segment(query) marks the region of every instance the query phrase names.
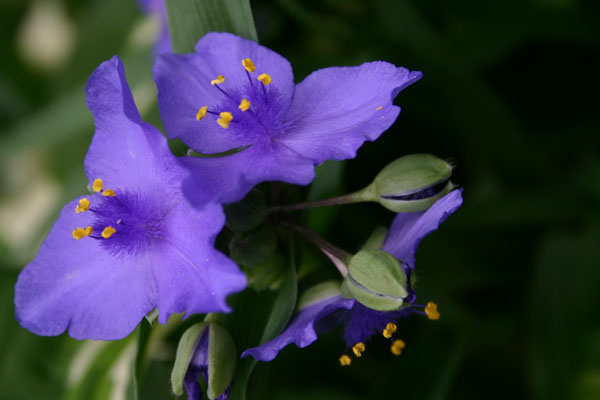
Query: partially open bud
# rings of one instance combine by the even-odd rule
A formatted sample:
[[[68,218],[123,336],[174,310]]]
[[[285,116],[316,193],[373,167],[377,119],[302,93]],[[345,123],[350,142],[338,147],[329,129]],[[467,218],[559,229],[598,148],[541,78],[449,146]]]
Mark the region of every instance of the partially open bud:
[[[189,369],[197,371],[208,385],[207,395],[209,399],[215,399],[225,392],[231,383],[233,378],[237,357],[234,342],[227,330],[216,323],[208,321],[193,325],[182,335],[177,350],[175,362],[172,372],[171,380],[173,392],[178,396],[182,395],[185,387],[186,391],[189,384],[198,385],[198,375],[188,374]]]
[[[440,198],[452,190],[454,186],[450,180],[453,168],[449,163],[432,155],[426,154],[414,154],[401,157],[388,165],[379,173],[371,185],[359,193],[364,200],[376,201],[393,212],[413,212],[426,210]]]
[[[394,256],[382,250],[374,249],[368,249],[360,251],[351,258],[348,268],[348,274],[342,286],[342,296],[349,298],[354,298],[362,304],[372,309],[382,311],[391,311],[400,308],[408,295],[407,286],[407,279],[401,264]]]

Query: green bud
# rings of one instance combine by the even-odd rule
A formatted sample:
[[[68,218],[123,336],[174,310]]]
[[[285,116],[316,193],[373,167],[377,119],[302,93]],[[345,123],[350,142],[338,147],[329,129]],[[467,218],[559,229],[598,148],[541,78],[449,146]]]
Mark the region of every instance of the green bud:
[[[405,274],[401,264],[394,256],[384,251],[375,249],[367,249],[360,251],[351,258],[348,268],[348,274],[342,286],[342,296],[349,298],[354,298],[362,304],[372,309],[382,311],[391,311],[400,308],[408,294]]]
[[[401,157],[388,165],[380,172],[372,183],[358,194],[362,199],[378,202],[389,210],[396,212],[412,212],[426,210],[440,198],[452,190],[454,186],[450,180],[453,167],[447,162],[432,155],[426,154],[414,154]]]
[[[248,278],[248,286],[258,291],[265,290],[265,289],[274,290],[278,289],[283,281],[287,268],[287,263],[282,253],[276,250],[265,262],[255,266],[243,268]]]
[[[187,370],[192,359],[196,351],[203,351],[197,347],[204,334],[208,334],[208,347],[206,351],[208,352],[208,391],[207,395],[211,400],[216,398],[222,394],[231,383],[234,375],[237,358],[234,342],[227,330],[216,323],[212,322],[203,322],[194,325],[184,332],[178,345],[175,361],[171,376],[172,390],[177,396],[181,396],[184,391],[184,381]]]
[[[224,211],[227,217],[226,224],[228,228],[236,232],[249,231],[258,227],[267,215],[267,203],[263,193],[257,189],[252,189],[241,201],[224,206]]]
[[[251,268],[263,264],[270,258],[277,248],[277,238],[273,229],[270,226],[264,225],[257,230],[250,232],[239,232],[235,234],[229,243],[230,256],[237,262],[242,265]]]
[[[340,288],[340,283],[337,281],[326,281],[308,289],[303,294],[300,298],[298,302],[297,309],[299,311],[316,303],[320,301],[333,296],[341,293]]]

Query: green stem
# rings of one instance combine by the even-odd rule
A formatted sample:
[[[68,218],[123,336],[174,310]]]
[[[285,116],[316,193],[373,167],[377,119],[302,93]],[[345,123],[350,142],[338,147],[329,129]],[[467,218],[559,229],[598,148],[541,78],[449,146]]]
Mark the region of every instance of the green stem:
[[[287,227],[298,233],[321,249],[326,255],[334,257],[338,259],[344,264],[348,264],[352,256],[351,254],[325,240],[313,230],[308,227],[288,222],[282,222],[281,226]],[[343,276],[347,276],[347,268],[340,263],[333,262],[338,270]]]
[[[316,208],[321,207],[336,205],[357,203],[360,202],[373,201],[373,192],[372,187],[370,184],[369,186],[356,192],[336,197],[313,201],[280,206],[275,206],[268,209],[269,214],[284,212]]]

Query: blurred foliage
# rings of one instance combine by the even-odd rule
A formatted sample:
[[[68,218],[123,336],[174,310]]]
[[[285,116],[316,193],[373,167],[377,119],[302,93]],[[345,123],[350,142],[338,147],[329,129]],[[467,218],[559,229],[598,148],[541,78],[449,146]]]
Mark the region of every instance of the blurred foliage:
[[[474,1],[356,0],[255,0],[251,2],[260,42],[290,59],[298,82],[315,69],[381,59],[424,72],[424,79],[400,94],[397,101],[404,109],[395,125],[376,142],[364,145],[355,160],[327,163],[319,169],[316,183],[308,189],[281,185],[280,191],[290,200],[314,199],[354,191],[369,183],[381,168],[401,155],[423,151],[456,161],[455,180],[465,188],[465,205],[436,232],[423,242],[418,253],[419,295],[423,302],[433,298],[440,306],[443,319],[434,323],[414,316],[400,323],[399,333],[408,345],[400,358],[390,355],[384,340],[373,339],[363,357],[348,368],[340,368],[337,361],[345,346],[336,331],[322,336],[307,349],[287,348],[271,363],[258,363],[248,385],[248,398],[305,399],[405,398],[410,399],[600,399],[600,265],[600,124],[597,107],[600,31],[598,2],[581,0]],[[77,342],[67,337],[42,338],[25,331],[14,319],[12,295],[18,272],[33,255],[63,203],[86,189],[82,162],[94,128],[91,115],[86,108],[83,90],[87,77],[100,62],[119,53],[144,119],[160,127],[151,73],[152,45],[159,24],[141,13],[134,0],[4,0],[0,5],[0,171],[0,399],[131,399],[136,375],[141,380],[140,399],[170,399],[169,378],[178,337],[194,318],[181,325],[154,326],[145,358],[135,360],[138,332],[123,342]],[[356,251],[377,225],[388,225],[394,216],[373,203],[309,211],[299,215],[326,238],[349,251]],[[302,240],[297,240],[299,290],[337,275],[327,260]],[[251,291],[245,294],[251,301],[232,299],[231,303],[254,304],[250,318],[264,307],[272,307],[280,291],[261,298]],[[263,334],[238,339],[253,345]],[[234,335],[244,336],[242,325]]]

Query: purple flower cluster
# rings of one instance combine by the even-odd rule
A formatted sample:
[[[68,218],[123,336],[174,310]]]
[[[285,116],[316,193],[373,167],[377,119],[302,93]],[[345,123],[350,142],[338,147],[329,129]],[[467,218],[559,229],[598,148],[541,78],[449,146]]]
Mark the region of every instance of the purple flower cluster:
[[[154,69],[160,114],[168,137],[181,139],[193,152],[205,154],[227,153],[218,157],[172,156],[166,139],[158,130],[141,119],[128,86],[121,61],[116,56],[100,65],[90,77],[86,90],[87,104],[94,117],[96,130],[84,162],[89,184],[89,193],[66,204],[33,261],[21,272],[15,290],[16,317],[22,326],[39,335],[58,335],[66,331],[76,339],[118,339],[129,335],[146,315],[157,308],[159,322],[165,324],[172,313],[200,314],[231,311],[225,298],[244,289],[248,280],[235,263],[215,248],[215,239],[226,223],[221,205],[242,199],[255,184],[274,180],[305,185],[314,180],[314,167],[328,160],[352,159],[363,142],[375,140],[394,123],[401,109],[392,103],[399,92],[421,78],[421,74],[379,60],[358,66],[320,69],[295,86],[290,62],[278,54],[254,42],[226,33],[210,33],[198,41],[194,54],[171,54],[167,45],[161,45]],[[419,310],[411,288],[404,308],[389,312],[376,311],[338,293],[321,299],[300,310],[288,328],[275,339],[243,353],[264,361],[271,360],[290,342],[304,348],[318,338],[316,332],[340,323],[345,326],[344,338],[349,348],[388,328],[388,324]],[[425,212],[397,215],[382,249],[400,259],[408,277],[414,268],[414,255],[419,242],[462,204],[461,191],[452,191]],[[205,334],[198,344],[185,381],[189,395],[198,397],[197,374],[206,373],[207,347]],[[161,12],[162,1],[146,1],[147,10]]]

